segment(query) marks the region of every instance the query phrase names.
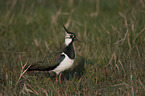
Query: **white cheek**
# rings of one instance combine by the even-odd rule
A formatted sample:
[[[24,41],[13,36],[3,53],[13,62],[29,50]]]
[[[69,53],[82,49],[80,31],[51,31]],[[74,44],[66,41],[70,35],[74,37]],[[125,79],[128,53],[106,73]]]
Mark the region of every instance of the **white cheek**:
[[[72,39],[65,39],[65,45],[69,45],[72,41]]]

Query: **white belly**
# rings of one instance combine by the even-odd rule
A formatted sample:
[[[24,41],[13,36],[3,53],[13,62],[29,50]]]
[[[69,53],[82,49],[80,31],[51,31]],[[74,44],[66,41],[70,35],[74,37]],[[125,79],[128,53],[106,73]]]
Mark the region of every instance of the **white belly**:
[[[58,74],[63,71],[68,69],[73,65],[74,61],[74,59],[68,59],[70,58],[66,55],[67,54],[61,53],[65,55],[65,59],[59,64],[61,65],[59,65],[53,70],[51,70],[57,73],[55,74]]]

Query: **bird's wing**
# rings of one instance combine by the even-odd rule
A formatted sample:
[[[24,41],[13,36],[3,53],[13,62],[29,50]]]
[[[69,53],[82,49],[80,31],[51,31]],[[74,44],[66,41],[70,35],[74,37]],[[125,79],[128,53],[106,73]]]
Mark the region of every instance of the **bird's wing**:
[[[65,55],[62,54],[61,56],[61,52],[54,52],[45,57],[43,61],[37,62],[31,65],[28,69],[28,71],[36,70],[43,71],[47,71],[52,70],[58,66],[61,61],[65,58]]]

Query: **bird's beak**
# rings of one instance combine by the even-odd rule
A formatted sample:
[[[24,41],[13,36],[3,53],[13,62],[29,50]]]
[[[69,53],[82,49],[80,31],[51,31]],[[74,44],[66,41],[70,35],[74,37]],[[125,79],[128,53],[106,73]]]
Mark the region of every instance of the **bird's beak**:
[[[79,40],[80,39],[75,38],[74,37],[74,41],[82,42]]]

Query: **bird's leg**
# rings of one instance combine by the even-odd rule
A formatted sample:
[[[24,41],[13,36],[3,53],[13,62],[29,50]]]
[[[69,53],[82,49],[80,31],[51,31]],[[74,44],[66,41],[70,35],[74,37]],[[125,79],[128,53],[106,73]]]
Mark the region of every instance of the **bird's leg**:
[[[56,82],[58,85],[58,75],[56,75]]]
[[[62,88],[61,77],[62,73],[60,73],[59,77],[59,81],[61,85]]]

